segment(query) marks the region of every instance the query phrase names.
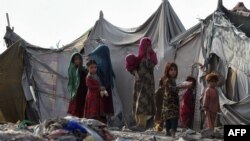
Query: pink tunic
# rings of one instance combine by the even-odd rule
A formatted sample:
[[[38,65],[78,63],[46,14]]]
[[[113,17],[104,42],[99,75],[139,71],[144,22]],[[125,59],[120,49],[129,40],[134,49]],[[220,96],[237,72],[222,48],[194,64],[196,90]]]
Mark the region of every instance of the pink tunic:
[[[221,111],[220,110],[219,102],[219,98],[217,90],[214,88],[212,88],[208,87],[205,92],[205,94],[203,98],[203,106],[205,110],[205,128],[214,128],[216,119],[217,112]]]

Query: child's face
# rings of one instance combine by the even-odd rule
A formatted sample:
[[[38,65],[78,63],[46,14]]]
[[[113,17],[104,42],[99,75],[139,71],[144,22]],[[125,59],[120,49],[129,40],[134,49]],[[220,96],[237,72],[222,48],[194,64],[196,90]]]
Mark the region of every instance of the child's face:
[[[209,86],[213,88],[216,87],[217,83],[215,80],[212,80],[208,82]]]
[[[171,67],[169,71],[169,75],[171,78],[175,78],[177,74],[177,71],[175,67]]]
[[[97,68],[96,64],[91,64],[88,68],[88,69],[91,74],[95,74],[97,70]]]
[[[76,55],[74,58],[74,64],[78,66],[80,66],[82,62],[82,61],[79,55]]]

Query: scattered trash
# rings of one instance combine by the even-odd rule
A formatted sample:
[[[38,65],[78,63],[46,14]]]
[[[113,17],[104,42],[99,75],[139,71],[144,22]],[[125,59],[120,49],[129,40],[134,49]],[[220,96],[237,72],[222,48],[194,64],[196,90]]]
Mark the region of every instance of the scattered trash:
[[[124,126],[122,129],[118,128],[107,127],[107,125],[99,121],[92,119],[79,118],[68,116],[64,118],[49,119],[37,125],[29,121],[22,121],[15,124],[11,123],[4,122],[0,123],[0,140],[3,141],[53,141],[114,141],[164,141],[168,140],[181,141],[189,141],[208,140],[212,138],[217,141],[223,138],[223,127],[218,127],[213,130],[204,130],[200,133],[190,129],[184,129],[178,128],[176,135],[176,139],[165,135],[165,131],[158,132],[152,129],[148,129],[144,132],[132,131]]]

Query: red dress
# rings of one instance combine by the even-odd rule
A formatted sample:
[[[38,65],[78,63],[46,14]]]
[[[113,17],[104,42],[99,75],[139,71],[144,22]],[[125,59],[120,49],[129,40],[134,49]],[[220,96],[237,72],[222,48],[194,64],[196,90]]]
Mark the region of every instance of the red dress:
[[[191,128],[192,120],[193,122],[194,109],[195,103],[194,99],[193,92],[191,89],[187,89],[184,94],[180,105],[180,123],[183,128]]]
[[[86,79],[87,74],[87,70],[83,68],[80,72],[80,82],[79,87],[78,87],[76,96],[70,101],[67,113],[72,114],[70,115],[75,116],[81,118],[82,118],[84,114],[85,100],[87,92],[87,88],[85,79]]]
[[[85,106],[84,115],[85,118],[89,118],[98,119],[99,117],[104,115],[104,104],[102,99],[100,95],[100,85],[99,81],[95,79],[90,75],[89,74],[86,78],[86,84],[88,88],[88,90],[86,98]]]

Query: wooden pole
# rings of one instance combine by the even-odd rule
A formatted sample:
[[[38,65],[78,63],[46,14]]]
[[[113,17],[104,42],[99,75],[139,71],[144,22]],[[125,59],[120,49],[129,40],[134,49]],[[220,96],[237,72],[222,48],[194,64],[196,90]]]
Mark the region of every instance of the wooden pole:
[[[9,16],[7,12],[6,15],[8,27],[10,27],[10,25]]]

